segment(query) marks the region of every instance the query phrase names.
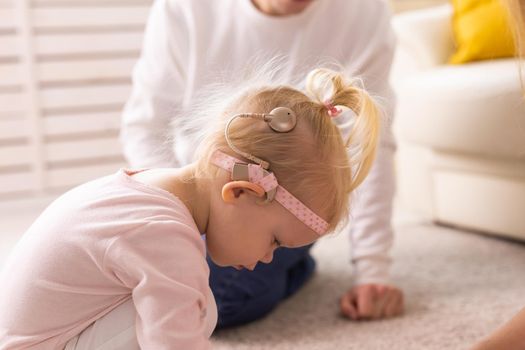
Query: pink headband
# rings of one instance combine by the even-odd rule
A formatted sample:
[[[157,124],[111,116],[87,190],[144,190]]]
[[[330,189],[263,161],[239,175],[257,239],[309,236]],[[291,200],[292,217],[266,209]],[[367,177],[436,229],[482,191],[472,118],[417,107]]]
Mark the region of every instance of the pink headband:
[[[244,174],[246,180],[262,187],[266,193],[269,201],[275,198],[279,203],[306,225],[319,235],[325,234],[328,230],[329,224],[310,209],[285,189],[279,185],[275,176],[272,172],[267,171],[257,164],[248,164],[234,157],[228,155],[220,151],[216,151],[213,155],[211,161],[213,164],[231,173],[234,180],[240,180],[233,177],[237,166],[243,165],[243,169],[247,169],[247,174]]]

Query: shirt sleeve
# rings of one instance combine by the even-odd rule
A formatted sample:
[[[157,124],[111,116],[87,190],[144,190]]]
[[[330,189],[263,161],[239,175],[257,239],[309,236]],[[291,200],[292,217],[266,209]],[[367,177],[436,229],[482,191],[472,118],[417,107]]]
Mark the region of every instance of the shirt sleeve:
[[[378,283],[385,284],[389,283],[389,270],[391,263],[389,252],[393,242],[392,215],[392,205],[395,187],[393,160],[395,149],[395,144],[391,127],[393,120],[395,104],[395,97],[389,83],[389,77],[395,46],[395,38],[390,23],[390,12],[386,4],[381,4],[381,11],[375,11],[374,17],[378,20],[363,26],[369,31],[368,35],[360,34],[366,40],[362,50],[364,56],[361,71],[357,72],[363,79],[365,88],[375,97],[383,113],[381,137],[375,161],[367,178],[352,196],[350,235],[351,255],[354,268],[354,284]]]
[[[130,231],[124,233],[111,243],[106,252],[105,269],[132,291],[132,298],[137,312],[136,327],[138,343],[142,349],[210,349],[210,342],[207,335],[207,298],[209,271],[205,260],[204,243],[200,241],[199,233],[180,223],[160,222],[151,222]]]
[[[181,107],[184,98],[186,75],[184,68],[187,64],[188,44],[188,36],[185,15],[176,1],[158,0],[153,4],[145,31],[141,55],[133,70],[133,85],[132,92],[123,111],[120,138],[124,154],[129,164],[134,168],[169,167],[179,166],[176,161],[171,145],[173,136],[170,127],[171,119]]]

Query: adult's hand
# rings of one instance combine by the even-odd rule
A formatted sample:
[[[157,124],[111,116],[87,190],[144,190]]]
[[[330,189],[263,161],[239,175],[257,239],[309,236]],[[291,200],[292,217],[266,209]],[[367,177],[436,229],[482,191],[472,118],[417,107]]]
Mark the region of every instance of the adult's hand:
[[[403,292],[396,287],[387,285],[375,284],[364,284],[353,287],[342,296],[340,300],[340,308],[343,315],[353,320],[362,320],[379,319],[393,317],[402,314],[404,309]]]

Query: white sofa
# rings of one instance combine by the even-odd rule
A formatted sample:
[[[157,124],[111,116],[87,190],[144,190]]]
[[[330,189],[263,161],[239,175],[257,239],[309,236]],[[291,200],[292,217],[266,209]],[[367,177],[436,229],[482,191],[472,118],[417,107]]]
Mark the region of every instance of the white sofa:
[[[398,37],[398,47],[392,75],[392,83],[398,95],[398,106],[394,128],[399,144],[397,161],[398,175],[398,194],[402,205],[431,220],[474,230],[525,240],[525,105],[520,84],[518,62],[513,59],[486,61],[453,66],[446,63],[454,48],[451,24],[452,8],[448,5],[399,14],[392,21]]]

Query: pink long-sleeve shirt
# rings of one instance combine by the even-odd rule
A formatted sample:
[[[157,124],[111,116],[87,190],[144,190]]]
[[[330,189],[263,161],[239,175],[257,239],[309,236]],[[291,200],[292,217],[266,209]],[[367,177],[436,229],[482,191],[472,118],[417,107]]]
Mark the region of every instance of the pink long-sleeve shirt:
[[[209,270],[205,258],[205,245],[189,211],[179,199],[164,190],[145,185],[133,179],[131,173],[122,170],[117,173],[82,185],[61,196],[45,210],[29,229],[17,245],[0,276],[0,349],[62,349],[69,339],[131,297],[137,310],[136,331],[139,345],[144,349],[206,349],[210,347],[209,338],[217,320],[216,304],[208,284]]]

